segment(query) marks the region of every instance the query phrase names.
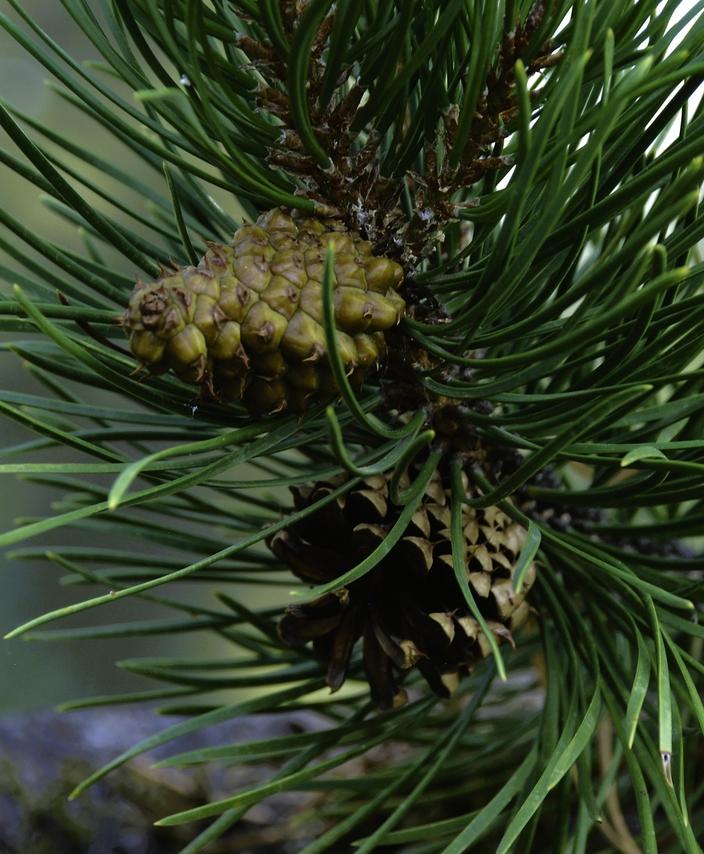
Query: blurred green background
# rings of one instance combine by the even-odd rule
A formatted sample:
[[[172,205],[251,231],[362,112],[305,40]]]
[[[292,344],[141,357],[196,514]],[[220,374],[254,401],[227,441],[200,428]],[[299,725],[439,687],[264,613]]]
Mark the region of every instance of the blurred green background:
[[[47,706],[71,698],[124,691],[148,689],[154,685],[113,667],[116,659],[139,655],[207,654],[204,637],[188,633],[177,638],[156,636],[150,639],[47,643],[4,640],[0,645],[0,711],[23,710]],[[0,97],[25,113],[73,139],[89,142],[104,158],[117,157],[122,167],[134,170],[141,179],[156,186],[160,180],[129,155],[121,145],[60,98],[46,84],[49,73],[0,28]],[[46,561],[12,560],[11,551],[0,555],[3,591],[0,601],[0,632],[5,632],[36,615],[104,590],[59,587],[60,570]],[[29,228],[62,245],[78,250],[82,241],[74,226],[63,221],[42,203],[39,192],[0,163],[0,204]],[[0,530],[7,530],[23,518],[47,516],[61,495],[57,490],[25,481],[11,474],[2,474],[0,482]],[[44,0],[25,0],[23,9],[72,56],[86,62],[97,56],[60,3],[48,3]],[[152,616],[154,611],[136,600],[122,600],[104,609],[83,613],[71,625],[93,625]],[[46,393],[15,354],[4,350],[0,354],[0,387],[26,392]],[[129,548],[129,544],[109,543],[93,530],[63,529],[19,544],[18,548],[65,543]],[[29,430],[4,418],[0,422],[1,448],[37,438]],[[66,449],[53,448],[31,459],[63,462],[72,459]],[[22,267],[0,245],[0,263],[22,275]],[[116,186],[108,188],[144,210],[144,201]],[[106,396],[74,389],[86,401],[106,402]],[[186,585],[179,595],[210,597],[208,589],[196,594],[194,585]],[[16,23],[21,20],[7,3],[0,0],[0,10]],[[0,148],[19,154],[4,132],[0,131]],[[0,276],[0,290],[6,295],[12,283],[12,275]],[[3,460],[17,463],[29,458],[20,451]],[[12,244],[13,236],[0,227],[0,239]],[[115,257],[115,262],[132,275],[122,259]],[[85,171],[88,167],[74,160],[71,165]],[[56,623],[48,628],[63,628],[67,623]]]

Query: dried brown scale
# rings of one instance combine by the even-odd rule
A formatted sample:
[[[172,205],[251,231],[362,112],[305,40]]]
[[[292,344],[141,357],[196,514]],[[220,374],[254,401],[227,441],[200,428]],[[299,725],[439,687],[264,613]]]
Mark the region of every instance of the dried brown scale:
[[[274,49],[270,46],[262,43],[244,34],[238,34],[236,38],[237,47],[241,49],[252,59],[262,60],[274,67],[275,65],[280,64],[280,58]]]
[[[279,144],[285,149],[287,149],[291,152],[304,152],[304,147],[302,141],[298,133],[290,129],[284,129],[279,140]]]
[[[241,226],[230,244],[212,244],[198,266],[164,271],[156,283],[138,283],[122,321],[133,353],[152,374],[173,370],[182,380],[199,386],[201,394],[223,400],[241,400],[253,412],[304,411],[311,403],[329,400],[339,393],[327,359],[322,310],[322,284],[327,247],[335,245],[333,300],[338,348],[351,383],[358,386],[387,359],[385,333],[399,323],[406,304],[396,290],[404,276],[398,263],[372,254],[371,245],[355,232],[349,232],[340,220],[295,219],[279,208],[261,216],[256,225]]]
[[[275,88],[267,85],[262,85],[259,90],[259,94],[263,101],[268,104],[277,106],[283,110],[289,110],[289,101],[287,96]]]
[[[525,29],[529,37],[542,23],[545,14],[546,8],[545,0],[537,0],[530,12],[526,20],[526,25]]]
[[[316,173],[316,165],[310,157],[291,151],[272,151],[268,157],[268,162],[277,167],[285,170],[291,174],[309,176],[314,176]]]
[[[262,86],[258,91],[255,99],[255,103],[258,108],[267,112],[281,120],[286,126],[290,127],[293,123],[288,100],[284,95],[273,88],[268,86]]]
[[[468,608],[453,572],[450,533],[450,507],[446,480],[437,471],[402,538],[375,568],[356,581],[309,603],[288,607],[278,629],[285,642],[295,645],[312,643],[314,651],[327,665],[327,682],[334,692],[345,682],[358,641],[362,645],[361,659],[373,700],[384,709],[404,702],[406,695],[400,684],[402,674],[416,667],[437,695],[449,698],[461,678],[490,653],[489,642]],[[332,581],[367,557],[390,530],[402,509],[391,502],[388,474],[370,478],[311,516],[268,540],[270,548],[300,579],[312,585]],[[525,596],[534,581],[535,566],[529,567],[521,595],[515,593],[512,577],[526,532],[495,506],[476,511],[464,505],[462,512],[467,579],[489,629],[498,641],[513,644],[513,634],[531,613]],[[342,483],[336,480],[293,491],[296,510],[304,509]]]
[[[355,165],[361,169],[367,169],[374,159],[381,143],[381,134],[376,131],[373,131],[369,134],[369,138],[365,146],[360,150],[355,159]]]
[[[280,4],[283,24],[285,29],[288,34],[292,34],[298,19],[303,10],[303,4],[298,0],[283,0]]]
[[[539,70],[550,68],[560,63],[564,58],[564,51],[559,50],[555,50],[547,44],[546,48],[548,52],[544,55],[537,58],[531,65],[532,68]]]
[[[468,167],[462,171],[462,179],[468,183],[475,183],[488,173],[496,171],[497,169],[512,165],[512,159],[505,156],[500,156],[496,157],[487,157],[473,163]]]
[[[347,128],[351,122],[358,108],[365,91],[365,89],[356,82],[348,92],[335,107],[331,114],[331,123],[335,126],[341,128]]]
[[[311,50],[311,55],[314,60],[319,60],[320,55],[326,46],[334,25],[335,17],[335,13],[329,13],[324,19],[315,36]]]

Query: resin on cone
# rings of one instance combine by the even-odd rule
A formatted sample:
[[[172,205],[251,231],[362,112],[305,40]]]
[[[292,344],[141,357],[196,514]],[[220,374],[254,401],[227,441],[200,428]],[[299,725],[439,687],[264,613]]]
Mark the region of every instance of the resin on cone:
[[[311,642],[316,653],[327,665],[327,681],[332,690],[340,689],[348,674],[357,644],[361,638],[362,666],[374,701],[384,709],[406,701],[398,676],[416,666],[436,694],[449,698],[463,675],[468,674],[476,663],[491,653],[487,637],[472,615],[454,576],[450,535],[450,509],[447,489],[437,471],[401,540],[375,568],[351,584],[306,604],[290,606],[279,623],[282,640],[294,646]],[[382,542],[402,511],[389,500],[389,475],[378,475],[367,480],[285,531],[278,532],[269,541],[270,548],[301,580],[314,585],[328,583],[361,562]],[[535,564],[529,565],[520,594],[514,590],[513,574],[527,531],[495,506],[478,509],[462,506],[466,573],[472,593],[490,632],[499,641],[513,642],[513,632],[523,624],[531,611],[525,598],[535,579]],[[344,483],[344,478],[293,491],[296,509],[300,511]]]
[[[402,267],[390,259],[374,256],[370,244],[336,220],[296,219],[278,208],[260,217],[255,225],[242,225],[229,244],[212,244],[198,265],[167,271],[157,282],[136,285],[123,319],[132,352],[152,374],[171,370],[184,381],[198,385],[217,400],[241,400],[253,412],[303,411],[309,404],[333,398],[338,391],[328,362],[322,311],[322,279],[327,247],[333,243],[335,254],[334,308],[337,340],[346,371],[357,386],[386,360],[385,332],[400,322],[406,304],[396,291],[403,279]]]

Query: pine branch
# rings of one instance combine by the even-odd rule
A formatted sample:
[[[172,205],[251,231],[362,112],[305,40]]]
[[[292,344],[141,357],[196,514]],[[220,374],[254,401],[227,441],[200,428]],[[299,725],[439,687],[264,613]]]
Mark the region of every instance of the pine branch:
[[[2,125],[20,149],[1,153],[2,170],[47,195],[47,208],[81,233],[80,250],[57,245],[6,207],[0,213],[1,251],[3,358],[25,361],[42,390],[6,389],[0,408],[27,436],[0,451],[0,473],[52,491],[57,501],[0,536],[14,559],[45,559],[59,570],[73,603],[7,631],[41,641],[207,634],[222,654],[130,659],[120,666],[154,682],[154,688],[77,700],[70,707],[157,700],[187,718],[130,748],[79,785],[76,794],[141,753],[168,744],[171,766],[274,762],[257,782],[204,803],[175,806],[162,825],[209,818],[184,851],[205,850],[274,792],[313,791],[307,822],[321,829],[306,854],[358,842],[361,850],[536,850],[543,838],[574,853],[606,845],[696,852],[704,830],[704,792],[695,775],[702,756],[702,578],[704,269],[701,260],[702,110],[693,98],[702,75],[701,10],[653,2],[345,2],[66,0],[63,8],[103,60],[88,67],[68,55],[15,0],[0,25],[52,78],[63,103],[111,134],[116,148],[108,153],[2,103]],[[284,411],[279,390],[259,411],[240,399],[253,376],[271,390],[282,351],[239,353],[238,395],[216,388],[213,349],[224,324],[228,277],[258,294],[286,275],[305,278],[307,306],[318,317],[296,380],[329,384],[329,397],[311,395],[304,413]],[[187,752],[174,740],[238,716],[298,709],[316,712],[320,730]],[[365,313],[375,269],[395,278],[380,305],[402,323],[385,329],[363,371],[341,324]],[[209,336],[197,360],[163,352],[179,322],[191,337]],[[112,601],[137,597],[153,612],[127,623],[109,615]],[[123,335],[137,315],[165,335],[141,348]],[[210,606],[175,593],[215,581],[220,589]],[[281,312],[253,330],[267,347],[285,325]],[[72,543],[21,546],[68,525]],[[161,288],[164,304],[143,312],[137,294]],[[164,331],[157,325],[180,292],[183,313]],[[301,234],[323,233],[334,248],[297,244]],[[270,271],[267,250],[286,253],[284,266]],[[72,623],[74,615],[95,609],[94,625]],[[138,266],[153,278],[131,294]],[[235,270],[237,239],[250,247]],[[260,224],[232,232],[272,207]]]

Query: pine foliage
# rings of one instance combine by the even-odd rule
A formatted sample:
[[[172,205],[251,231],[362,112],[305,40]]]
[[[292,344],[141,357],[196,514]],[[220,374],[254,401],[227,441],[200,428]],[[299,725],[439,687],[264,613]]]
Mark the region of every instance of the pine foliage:
[[[164,825],[198,821],[187,854],[203,850],[271,793],[304,788],[321,792],[321,835],[305,854],[359,842],[357,850],[440,851],[697,851],[704,834],[704,724],[702,642],[704,495],[704,264],[701,259],[704,114],[696,96],[704,74],[704,3],[673,0],[338,0],[61,0],[103,60],[82,65],[36,25],[19,0],[5,0],[0,25],[48,72],[59,97],[113,135],[126,159],[107,159],[89,140],[69,137],[0,101],[1,161],[83,235],[82,254],[52,243],[0,205],[0,246],[11,259],[1,269],[0,329],[14,334],[2,358],[23,361],[45,393],[1,392],[0,410],[37,437],[2,451],[1,474],[52,485],[63,497],[45,514],[0,535],[15,560],[45,556],[77,591],[75,604],[37,617],[8,635],[55,640],[211,632],[223,648],[219,658],[129,659],[122,666],[155,682],[145,692],[73,701],[69,708],[157,700],[161,714],[187,716],[95,772],[75,794],[140,753],[175,741],[171,764],[276,762],[270,782],[162,819]],[[341,398],[297,414],[252,415],[240,404],[202,397],[172,374],[144,378],[118,324],[137,277],[154,281],[163,267],[195,265],[211,241],[227,242],[240,224],[275,206],[319,217],[335,214],[407,269],[403,293],[411,308],[395,335],[399,365],[359,390],[351,386],[333,329],[333,251],[327,254],[323,291],[327,346]],[[462,680],[451,701],[432,695],[415,669],[404,680],[408,704],[379,713],[369,697],[359,650],[353,655],[344,692],[328,694],[325,667],[309,649],[286,645],[276,629],[286,604],[311,602],[371,573],[401,537],[440,465],[448,478],[452,564],[469,612],[480,613],[464,575],[463,508],[497,508],[526,531],[514,577],[518,586],[535,561],[531,620],[511,648],[492,641],[489,657]],[[401,513],[366,559],[322,585],[305,586],[267,549],[265,543],[379,474],[390,478]],[[328,724],[322,731],[179,754],[176,737],[244,714],[313,708]],[[109,604],[132,596],[154,604],[154,619],[112,625]],[[287,491],[323,481],[341,484],[296,510]],[[218,589],[208,608],[174,592],[195,581]],[[26,545],[67,525],[75,528],[77,546]],[[95,628],[46,628],[52,622],[96,608]],[[272,604],[248,608],[244,587],[260,586]],[[82,532],[98,533],[119,546],[81,547]],[[146,185],[129,168],[136,157],[159,181]],[[104,189],[117,180],[140,206]],[[467,441],[491,463],[466,452]]]

